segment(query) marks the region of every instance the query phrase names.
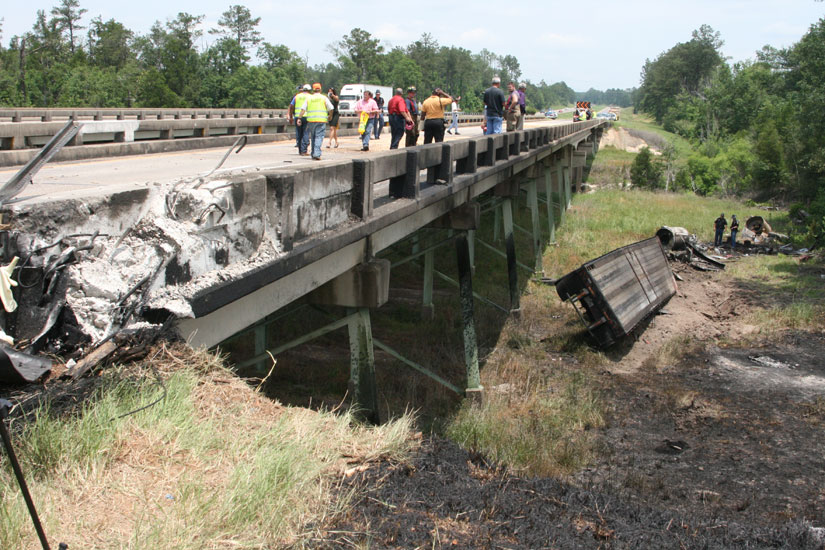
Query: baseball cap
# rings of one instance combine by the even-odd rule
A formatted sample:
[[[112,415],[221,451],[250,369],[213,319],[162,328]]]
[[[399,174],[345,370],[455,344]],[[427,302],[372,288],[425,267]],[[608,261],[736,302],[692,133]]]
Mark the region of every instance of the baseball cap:
[[[311,90],[311,86],[308,84],[304,84],[302,87],[303,90],[305,91],[309,91]]]
[[[415,87],[413,86],[411,86],[407,88],[407,92],[415,92],[417,91]]]
[[[321,90],[321,84],[316,82],[317,83],[313,83],[312,88],[314,90]]]
[[[520,89],[526,89],[526,83],[522,82],[518,85],[519,90]]]
[[[494,76],[492,80],[492,83],[501,83],[501,81],[500,77],[496,76]]]

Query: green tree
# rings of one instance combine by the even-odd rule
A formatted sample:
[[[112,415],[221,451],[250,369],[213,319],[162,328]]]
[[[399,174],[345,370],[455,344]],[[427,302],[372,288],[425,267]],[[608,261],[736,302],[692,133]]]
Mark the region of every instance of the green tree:
[[[52,8],[51,12],[58,24],[60,29],[68,32],[68,40],[71,53],[75,54],[75,36],[77,31],[87,28],[79,24],[83,15],[88,11],[84,8],[80,8],[78,0],[61,0],[60,5]]]
[[[644,147],[636,156],[631,166],[630,172],[632,185],[649,188],[657,188],[661,186],[662,174],[661,166],[655,160],[651,151],[648,147]]]
[[[258,45],[262,40],[260,33],[256,28],[260,23],[261,17],[254,18],[247,7],[240,5],[232,5],[228,10],[224,12],[218,22],[219,28],[214,29],[210,29],[209,33],[221,36],[226,39],[233,39],[246,53],[249,47]]]
[[[95,65],[101,67],[109,67],[117,69],[123,68],[127,63],[136,62],[136,56],[132,44],[134,36],[132,32],[114,19],[104,22],[98,17],[92,20],[89,32],[89,49],[90,61]]]
[[[368,82],[371,77],[377,77],[379,57],[384,51],[379,39],[372,38],[370,33],[359,28],[354,28],[338,42],[330,46],[330,50],[338,56],[339,60],[349,59],[357,71],[357,81],[362,82]]]

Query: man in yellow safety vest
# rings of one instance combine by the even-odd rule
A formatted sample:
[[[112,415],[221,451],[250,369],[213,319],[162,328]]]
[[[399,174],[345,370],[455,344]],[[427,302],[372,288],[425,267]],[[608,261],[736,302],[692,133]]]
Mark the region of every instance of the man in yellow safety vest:
[[[313,93],[307,97],[298,109],[300,116],[306,116],[307,126],[305,131],[309,136],[311,143],[311,155],[313,160],[321,160],[321,148],[325,135],[326,127],[330,114],[335,108],[327,96],[321,93],[321,83],[314,83],[312,86]]]

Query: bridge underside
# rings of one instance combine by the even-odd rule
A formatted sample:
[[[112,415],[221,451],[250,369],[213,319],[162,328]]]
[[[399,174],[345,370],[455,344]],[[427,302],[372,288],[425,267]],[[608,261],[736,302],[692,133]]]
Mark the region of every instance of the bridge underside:
[[[428,227],[451,229],[459,267],[458,279],[465,330],[466,381],[456,390],[479,390],[478,362],[473,331],[472,252],[481,198],[495,197],[495,214],[502,224],[511,292],[509,309],[518,311],[517,262],[512,241],[513,224],[512,201],[524,187],[535,218],[531,231],[535,251],[529,267],[540,272],[542,231],[550,241],[580,180],[586,156],[596,154],[604,122],[592,121],[428,145],[300,170],[280,169],[248,176],[175,183],[128,190],[95,199],[57,201],[44,205],[9,205],[3,208],[12,229],[6,231],[3,252],[6,263],[15,255],[25,259],[18,299],[23,307],[5,315],[5,325],[17,339],[36,341],[39,349],[61,351],[53,326],[72,324],[75,339],[96,345],[136,326],[173,322],[180,336],[196,346],[212,346],[256,324],[301,298],[352,308],[345,321],[351,340],[352,379],[359,401],[373,411],[372,346],[369,311],[385,302],[391,269],[378,256],[398,242]],[[539,227],[540,195],[549,227]],[[420,255],[427,266],[429,250]]]

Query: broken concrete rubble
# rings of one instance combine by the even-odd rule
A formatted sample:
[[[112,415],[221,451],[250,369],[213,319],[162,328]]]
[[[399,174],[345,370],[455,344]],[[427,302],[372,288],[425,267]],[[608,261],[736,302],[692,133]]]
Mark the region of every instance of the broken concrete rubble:
[[[185,297],[188,292],[216,280],[225,280],[284,254],[277,223],[269,223],[267,210],[278,211],[277,204],[267,209],[267,177],[255,176],[233,181],[215,179],[195,188],[184,182],[148,186],[102,197],[63,200],[45,203],[7,205],[3,211],[9,226],[0,242],[4,265],[15,256],[22,258],[12,277],[21,284],[15,294],[22,307],[16,312],[3,314],[4,329],[23,347],[43,337],[45,351],[68,353],[77,345],[95,346],[127,327],[138,327],[148,323],[142,314],[155,312],[151,322],[162,323],[170,314],[179,317],[193,316]]]

